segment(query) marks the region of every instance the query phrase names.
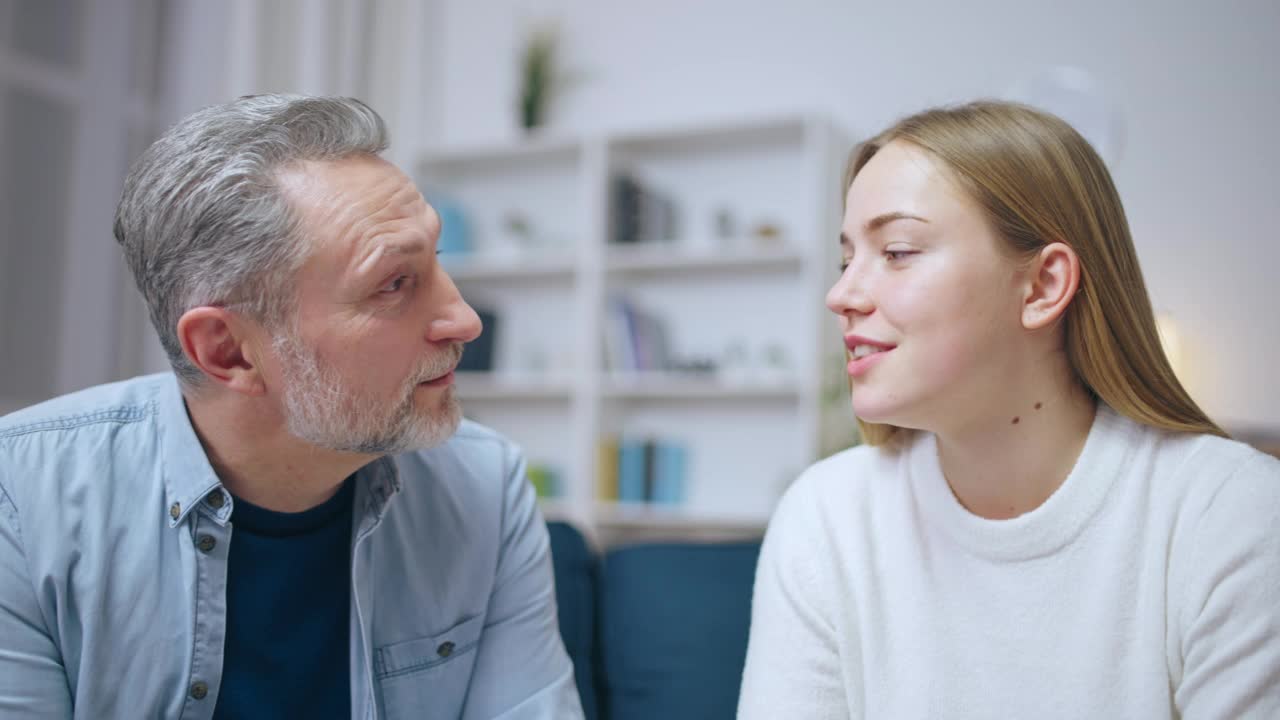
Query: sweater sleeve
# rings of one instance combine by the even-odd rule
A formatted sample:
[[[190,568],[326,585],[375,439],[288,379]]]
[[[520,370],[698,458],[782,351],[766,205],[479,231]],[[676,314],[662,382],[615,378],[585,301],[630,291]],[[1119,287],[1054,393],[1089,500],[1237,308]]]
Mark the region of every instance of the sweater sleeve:
[[[1178,615],[1182,641],[1183,671],[1181,681],[1175,689],[1175,703],[1185,720],[1272,718],[1280,717],[1280,462],[1258,455],[1229,477],[1216,492],[1198,522],[1192,542],[1192,562],[1185,573],[1184,603]]]
[[[747,656],[738,708],[739,720],[790,718],[821,719],[848,718],[834,625],[828,608],[834,598],[828,591],[834,579],[822,574],[817,556],[824,547],[815,484],[802,477],[786,492],[772,518],[763,543],[755,581]]]

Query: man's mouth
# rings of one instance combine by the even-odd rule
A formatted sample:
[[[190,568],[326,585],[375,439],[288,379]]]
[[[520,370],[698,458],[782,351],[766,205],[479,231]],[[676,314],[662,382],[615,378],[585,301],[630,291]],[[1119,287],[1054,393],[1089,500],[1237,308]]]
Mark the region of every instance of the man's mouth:
[[[419,383],[420,386],[433,387],[439,387],[451,384],[454,380],[454,371],[451,370],[444,374],[429,380]]]

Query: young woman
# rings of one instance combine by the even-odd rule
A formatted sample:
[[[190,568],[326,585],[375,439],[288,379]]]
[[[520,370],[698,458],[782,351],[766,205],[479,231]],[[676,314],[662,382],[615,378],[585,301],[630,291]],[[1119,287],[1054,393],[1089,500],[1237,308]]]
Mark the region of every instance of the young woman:
[[[826,298],[846,343],[852,403],[866,443],[817,463],[788,490],[770,523],[758,570],[739,718],[1280,718],[1280,462],[1228,438],[1185,393],[1164,357],[1121,203],[1104,164],[1085,140],[1058,118],[1019,105],[982,102],[910,116],[856,149],[850,167],[842,232],[843,274]]]

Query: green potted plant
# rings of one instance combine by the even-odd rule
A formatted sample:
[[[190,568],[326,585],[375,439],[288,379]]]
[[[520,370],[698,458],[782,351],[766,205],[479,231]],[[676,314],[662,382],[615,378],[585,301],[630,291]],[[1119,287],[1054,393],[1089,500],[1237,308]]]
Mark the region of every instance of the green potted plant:
[[[520,116],[521,126],[526,130],[531,130],[543,124],[551,96],[558,83],[556,64],[558,33],[554,26],[546,25],[531,31],[521,54],[521,79]]]

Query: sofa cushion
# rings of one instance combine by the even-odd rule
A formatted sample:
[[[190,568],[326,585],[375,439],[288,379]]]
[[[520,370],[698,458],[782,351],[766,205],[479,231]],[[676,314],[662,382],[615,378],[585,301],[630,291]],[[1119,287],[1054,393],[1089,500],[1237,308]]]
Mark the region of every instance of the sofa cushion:
[[[596,669],[598,658],[596,650],[596,615],[597,561],[581,534],[572,526],[562,522],[549,522],[548,527],[556,589],[556,596],[561,636],[574,666],[576,682],[582,702],[586,720],[597,720],[599,716],[596,686]]]
[[[726,544],[650,544],[619,548],[608,553],[603,560],[600,594],[601,632],[603,663],[602,708],[610,720],[664,720],[734,718],[747,646],[752,588],[760,543],[751,542]]]

